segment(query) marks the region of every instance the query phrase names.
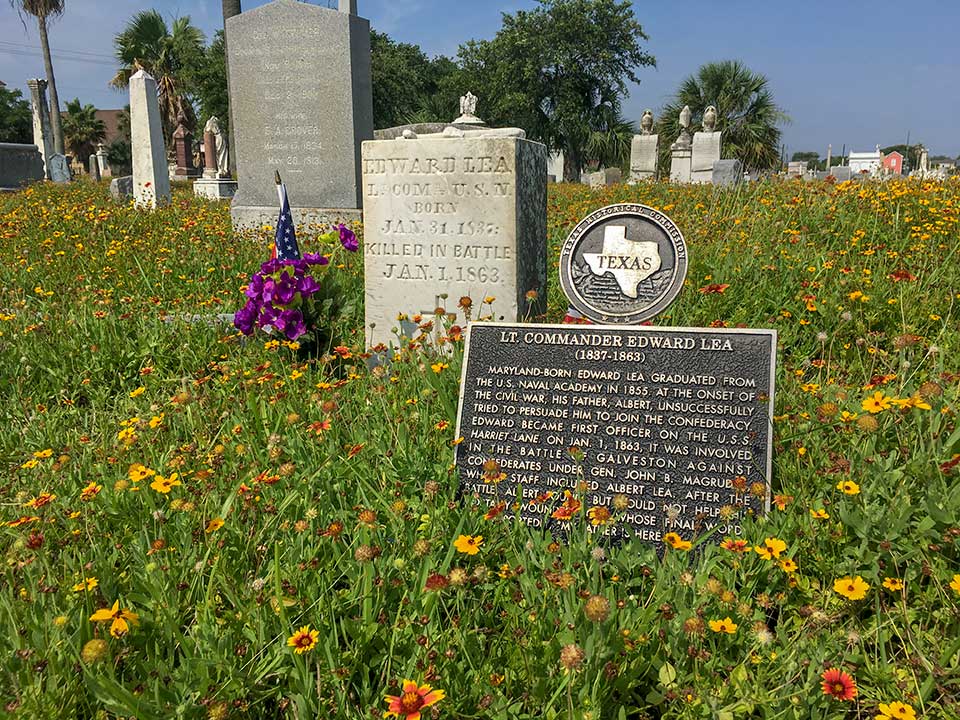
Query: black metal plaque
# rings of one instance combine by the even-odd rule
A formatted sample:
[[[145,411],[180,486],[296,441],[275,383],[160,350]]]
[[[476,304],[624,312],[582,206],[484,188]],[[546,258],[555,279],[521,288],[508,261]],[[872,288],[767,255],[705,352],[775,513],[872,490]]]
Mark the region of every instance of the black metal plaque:
[[[746,512],[769,511],[776,330],[759,330],[483,323],[469,325],[461,388],[456,455],[462,493],[479,496],[488,504],[510,514],[516,508],[526,523],[564,531],[566,516],[587,515],[589,526],[619,536],[628,527],[633,535],[658,545],[670,531],[687,541],[714,527],[723,536],[740,535],[739,519]]]
[[[572,230],[561,251],[560,262],[560,281],[568,300],[584,316],[596,322],[608,324],[634,324],[652,318],[668,308],[682,288],[687,268],[687,251],[684,239],[679,229],[667,215],[647,206],[636,204],[618,204],[599,209],[587,216]]]

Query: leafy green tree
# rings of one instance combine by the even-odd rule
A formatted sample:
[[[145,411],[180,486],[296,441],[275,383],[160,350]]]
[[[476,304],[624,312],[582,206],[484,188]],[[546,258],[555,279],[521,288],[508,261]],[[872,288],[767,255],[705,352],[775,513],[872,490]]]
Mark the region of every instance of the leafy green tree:
[[[586,156],[599,167],[619,167],[627,173],[629,169],[629,164],[632,140],[637,131],[636,124],[622,117],[619,112],[615,112],[612,108],[603,108],[601,114],[593,120],[593,128],[587,140],[586,147]]]
[[[117,138],[106,147],[106,159],[114,175],[127,175],[132,173],[132,149],[129,141],[122,138]]]
[[[528,137],[545,142],[551,149],[565,152],[564,179],[578,179],[581,171],[589,162],[600,162],[600,148],[623,148],[623,141],[601,143],[597,134],[609,133],[621,111],[621,98],[627,94],[627,82],[640,82],[636,72],[640,67],[656,65],[654,57],[642,49],[640,41],[648,39],[634,15],[631,3],[624,0],[541,0],[536,9],[503,15],[503,26],[493,40],[468,42],[459,49],[463,90],[471,89],[482,100],[478,113],[491,124],[517,126],[526,129]]]
[[[130,120],[130,107],[128,103],[120,112],[117,119],[117,131],[118,135],[106,148],[107,161],[114,175],[129,175],[132,171],[132,154]]]
[[[65,150],[63,129],[61,120],[59,100],[48,37],[48,20],[63,14],[65,0],[10,0],[12,6],[20,13],[27,13],[37,18],[41,47],[50,97],[50,117],[55,153],[64,154]]]
[[[218,31],[209,47],[205,49],[202,62],[197,66],[189,68],[190,84],[200,112],[200,121],[197,129],[201,130],[207,119],[215,114],[218,118],[222,129],[227,133],[230,126],[228,89],[224,35],[222,31]]]
[[[399,125],[403,116],[418,109],[423,92],[429,60],[418,46],[394,41],[385,34],[371,30],[371,74],[373,94],[374,127],[379,129]]]
[[[373,92],[374,127],[380,129],[409,123],[450,121],[457,116],[459,94],[455,79],[459,73],[458,65],[443,55],[430,60],[417,45],[396,42],[383,33],[371,30],[371,72]]]
[[[186,91],[192,68],[200,67],[204,57],[204,34],[191,24],[189,16],[177,18],[169,28],[160,13],[155,10],[137,12],[122,32],[115,37],[115,54],[121,66],[111,84],[119,88],[125,88],[131,76],[141,67],[157,80],[159,103],[165,138],[169,141],[176,126],[179,113],[183,112],[191,125],[195,124],[195,113]]]
[[[808,169],[818,169],[819,159],[819,153],[814,151],[800,151],[792,153],[791,160],[793,162],[805,162]]]
[[[63,126],[67,146],[76,160],[87,166],[89,157],[95,150],[97,144],[103,141],[106,135],[106,128],[104,122],[96,117],[96,109],[92,104],[82,105],[78,98],[67,103],[65,112],[63,116]]]
[[[662,109],[658,123],[662,162],[669,164],[670,146],[680,134],[679,115],[684,106],[690,107],[692,117],[691,132],[699,130],[706,107],[713,105],[717,110],[717,130],[723,131],[721,157],[739,159],[748,170],[761,170],[779,167],[781,136],[779,125],[788,121],[787,115],[776,104],[767,78],[761,74],[752,72],[742,62],[729,60],[702,65],[696,74],[688,77],[682,82],[673,99]]]
[[[32,143],[32,112],[28,102],[22,99],[22,92],[18,89],[10,90],[0,86],[0,142],[13,143]]]

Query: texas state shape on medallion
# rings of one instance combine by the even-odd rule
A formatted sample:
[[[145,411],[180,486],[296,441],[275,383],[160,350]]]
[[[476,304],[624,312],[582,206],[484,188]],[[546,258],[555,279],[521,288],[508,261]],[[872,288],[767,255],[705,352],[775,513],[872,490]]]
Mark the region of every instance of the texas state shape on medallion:
[[[601,253],[584,253],[583,257],[594,275],[601,276],[610,273],[616,279],[623,294],[631,298],[637,298],[637,286],[644,280],[659,270],[662,265],[657,242],[633,241],[626,239],[626,226],[607,225],[604,229],[603,249]]]

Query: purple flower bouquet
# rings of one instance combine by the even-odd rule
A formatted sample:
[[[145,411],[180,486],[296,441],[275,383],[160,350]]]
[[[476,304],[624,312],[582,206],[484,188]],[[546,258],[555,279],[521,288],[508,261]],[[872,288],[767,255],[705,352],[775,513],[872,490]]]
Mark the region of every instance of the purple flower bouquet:
[[[298,259],[272,259],[262,264],[259,271],[253,274],[245,291],[246,304],[234,314],[234,326],[248,337],[258,328],[272,334],[281,334],[292,341],[317,330],[325,319],[329,319],[337,292],[331,279],[326,279],[324,288],[310,272],[316,266],[322,267],[329,264],[329,258],[319,253],[307,253]],[[320,240],[334,241],[337,234],[344,249],[354,253],[358,248],[358,242],[354,233],[342,225],[327,236],[322,236]]]

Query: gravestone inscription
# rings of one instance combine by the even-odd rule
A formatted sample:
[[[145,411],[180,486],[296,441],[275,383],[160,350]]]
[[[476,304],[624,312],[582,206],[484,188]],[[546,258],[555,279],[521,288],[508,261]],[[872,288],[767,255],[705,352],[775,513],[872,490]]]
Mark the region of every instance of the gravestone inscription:
[[[292,212],[297,224],[359,219],[361,203],[360,142],[373,137],[373,124],[369,21],[355,15],[355,3],[344,2],[339,10],[291,0],[275,0],[226,20],[229,78],[234,146],[239,186],[230,211],[235,229],[275,223],[277,215],[274,174],[278,169],[287,181]]]
[[[743,513],[769,510],[776,331],[616,326],[539,325],[480,322],[468,327],[458,419],[456,459],[463,493],[480,496],[489,505],[518,503],[521,518],[533,527],[555,526],[555,515],[566,490],[584,497],[583,513],[596,506],[595,517],[611,516],[612,525],[596,524],[595,529],[619,536],[628,527],[641,540],[658,543],[668,531],[689,539],[713,527],[722,535],[739,535]]]
[[[363,142],[365,319],[367,347],[397,342],[398,316],[432,316],[441,306],[461,326],[468,320],[457,301],[464,296],[496,318],[511,321],[533,317],[545,311],[547,266],[546,245],[546,146],[521,138],[496,135],[503,131],[491,130],[469,135],[436,135]]]

